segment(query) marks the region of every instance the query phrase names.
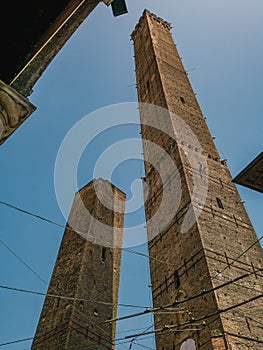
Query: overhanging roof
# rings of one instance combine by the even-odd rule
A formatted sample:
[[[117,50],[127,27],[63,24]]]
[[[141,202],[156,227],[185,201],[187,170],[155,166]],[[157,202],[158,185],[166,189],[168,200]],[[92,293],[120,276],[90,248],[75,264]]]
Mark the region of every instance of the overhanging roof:
[[[233,180],[235,183],[263,193],[263,152],[261,152],[251,163],[236,176]]]
[[[127,12],[127,8],[125,0],[37,0],[33,1],[26,0],[24,1],[10,1],[6,2],[2,12],[2,18],[6,17],[7,21],[0,21],[0,40],[1,46],[0,67],[0,144],[2,144],[36,108],[26,98],[30,95],[37,81],[54,58],[71,36],[81,24],[91,13],[101,1],[108,5],[112,5],[113,15],[118,16]]]
[[[10,1],[5,3],[5,8],[2,12],[2,16],[7,16],[7,24],[3,21],[0,22],[0,41],[1,45],[0,66],[0,80],[11,86],[20,93],[27,97],[30,93],[32,88],[45,69],[66,42],[79,26],[102,0],[37,0],[33,1],[25,0],[26,1],[14,2]],[[112,9],[115,16],[123,14],[127,12],[125,0],[103,0],[105,4],[112,5]],[[34,62],[30,61],[37,56]]]
[[[5,6],[2,10],[2,17],[7,17],[8,21],[7,22],[2,20],[0,23],[1,48],[0,63],[0,77],[5,83],[9,84],[15,76],[24,65],[28,59],[36,49],[44,35],[69,4],[72,1],[68,0],[40,0],[32,1],[27,0],[23,1],[9,1],[5,2]]]

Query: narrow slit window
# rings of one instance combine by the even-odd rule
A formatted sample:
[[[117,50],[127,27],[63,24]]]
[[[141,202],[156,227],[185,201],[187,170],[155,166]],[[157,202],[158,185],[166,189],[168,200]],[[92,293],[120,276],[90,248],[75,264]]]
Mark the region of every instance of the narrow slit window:
[[[104,246],[102,249],[102,262],[105,262],[106,258],[106,249]]]
[[[58,298],[57,301],[57,309],[59,307],[60,303],[60,298]]]
[[[185,103],[185,100],[181,95],[180,99],[183,104]]]
[[[177,288],[177,290],[180,286],[180,282],[179,273],[177,269],[174,273],[174,278],[175,288]]]
[[[217,203],[219,208],[224,209],[223,203],[222,203],[221,199],[217,198],[216,197]]]

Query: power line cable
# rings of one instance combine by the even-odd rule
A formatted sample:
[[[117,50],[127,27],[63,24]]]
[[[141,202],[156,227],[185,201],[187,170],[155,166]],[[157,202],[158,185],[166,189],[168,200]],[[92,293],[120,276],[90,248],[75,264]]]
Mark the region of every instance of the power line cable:
[[[49,223],[59,227],[62,228],[64,228],[64,225],[58,223],[52,220],[34,213],[33,213],[29,211],[18,207],[14,205],[7,202],[1,201],[0,200],[0,204],[1,204],[10,208],[28,215],[41,220]]]
[[[207,282],[204,284],[206,285],[199,290],[201,291],[207,287],[208,283],[216,279],[217,278],[222,277],[222,273],[236,262],[243,256],[259,242],[263,239],[263,235],[259,237],[246,249],[247,250],[241,252],[237,257],[230,262],[228,262],[226,266],[220,271],[218,271],[213,277],[205,276],[203,277],[207,278]],[[254,271],[249,274],[254,274],[259,271],[262,271],[263,269],[254,270],[253,268]],[[236,281],[236,278],[235,280],[232,281]],[[215,287],[216,289],[218,288],[216,287]],[[263,276],[258,276],[261,277]],[[237,279],[238,281],[238,278]]]
[[[129,330],[122,331],[118,331],[117,334],[121,334],[129,332],[137,331],[145,329],[145,327],[140,327],[142,328],[138,328]],[[154,325],[153,323],[150,327],[150,328],[154,327]]]
[[[226,334],[234,337],[243,339],[259,343],[263,344],[263,340],[249,337],[233,333],[229,332],[223,332]]]
[[[263,325],[263,323],[259,322],[256,320],[255,320],[249,316],[247,316],[238,311],[234,311],[238,314],[242,315],[242,316],[247,318],[250,319],[250,320],[260,324],[261,325]],[[138,335],[137,333],[136,337],[137,339],[137,336],[140,336],[155,333],[153,332],[144,333],[148,330],[146,329],[145,331]],[[237,304],[235,305],[230,307],[231,309],[235,308],[239,306],[239,304]],[[126,337],[122,338],[120,338],[115,341],[120,341],[128,338]],[[230,310],[224,309],[226,310],[219,310],[220,312],[221,313],[229,311]],[[134,335],[131,335],[127,337],[131,338],[129,337],[134,337]],[[143,339],[147,339],[151,337],[144,337],[146,338],[141,338]],[[213,314],[209,315],[209,317],[213,317],[211,316],[214,315],[214,312]],[[149,329],[153,327],[153,325],[149,327],[147,328]],[[198,320],[192,320],[195,322]],[[179,325],[174,326],[177,327],[181,325]],[[137,342],[133,341],[134,344]],[[198,310],[193,310],[196,311],[200,311]],[[259,296],[255,297],[258,298],[258,297]],[[202,310],[205,311],[207,310]]]
[[[251,265],[243,263],[243,262],[236,260],[241,264],[247,266],[245,267],[241,267],[240,265],[238,266],[233,266],[237,269],[245,272],[251,272],[251,266],[253,270],[254,268],[254,267],[251,263]],[[213,257],[207,254],[207,258],[214,260],[220,263],[227,264],[227,267],[231,265],[228,265],[228,262],[224,261],[223,260],[219,258]],[[202,276],[211,280],[211,278],[204,274],[202,274]],[[218,277],[222,278],[220,277],[227,278],[220,275],[220,271]],[[263,275],[259,274],[256,275],[263,278]],[[232,258],[228,257],[227,256],[228,260]],[[217,252],[213,252],[213,253],[218,254]],[[224,258],[226,258],[225,255]]]
[[[43,282],[47,285],[49,284],[37,273],[22,259],[4,242],[0,238],[0,242],[7,248],[9,252],[13,255],[28,269],[37,277]],[[83,316],[88,322],[92,324],[103,332],[107,334],[108,335],[106,331],[102,328],[101,328],[99,324],[97,324],[89,319],[84,313],[77,309],[75,305],[71,304],[72,303],[66,301],[68,306],[69,305],[77,312]],[[56,290],[53,288],[50,289],[53,290],[56,294]],[[109,345],[110,343],[112,347],[113,345],[109,340]]]
[[[196,325],[196,322],[204,321],[209,318],[220,315],[220,314],[228,312],[238,307],[240,307],[247,304],[257,300],[263,297],[263,293],[261,294],[249,299],[237,304],[232,305],[224,309],[220,309],[214,312],[207,315],[205,315],[196,319],[190,320],[186,322],[179,324],[170,326],[166,326],[161,329],[150,332],[138,334],[135,336],[138,337],[152,333],[160,332],[168,330],[171,330],[180,327],[189,325],[190,326]],[[129,335],[124,338],[118,339],[120,340],[129,339],[127,338],[133,337],[136,335]],[[172,331],[175,332],[180,331],[180,330],[176,330],[178,331]],[[185,331],[185,329],[181,330],[182,331]]]
[[[201,330],[204,328],[188,329],[177,329],[179,325],[171,325],[169,326],[167,325],[162,328],[155,330],[147,332],[140,333],[135,335],[131,335],[127,336],[124,338],[122,339],[127,339],[136,336],[136,338],[145,335],[154,334],[166,331],[171,331],[174,333],[180,332],[197,331]],[[204,324],[190,324],[193,326],[204,326]]]
[[[247,304],[257,300],[263,297],[263,293],[261,293],[261,294],[244,301],[237,304],[232,305],[224,309],[220,309],[214,312],[207,315],[205,315],[196,319],[193,320],[196,322],[202,321],[204,320],[230,311],[238,307],[240,307]],[[190,322],[192,321],[188,321],[180,325],[180,326],[184,326],[192,323]]]
[[[34,217],[42,220],[59,227],[64,228],[64,225],[59,224],[54,221],[35,214],[17,207],[9,203],[4,202],[0,200],[0,204],[2,204],[7,206],[13,209],[17,210]],[[263,239],[263,236],[259,238],[244,251],[235,259],[230,263],[230,265],[232,265],[237,261],[244,255],[258,242]],[[128,252],[147,257],[148,258],[152,259],[152,257],[146,254],[141,253],[128,249],[123,248],[123,250],[127,250]],[[214,279],[221,275],[228,267],[229,267],[229,263],[228,266],[223,269],[213,277],[211,278]],[[41,276],[38,275],[26,264],[27,267],[39,277]],[[160,260],[159,261],[164,263],[167,264],[167,262]],[[21,262],[21,260],[17,255],[17,257]],[[212,289],[214,290],[218,287],[216,287]],[[231,284],[234,281],[230,281]],[[40,279],[44,281],[41,277]],[[75,232],[77,231],[72,230]],[[146,311],[150,312],[147,310],[146,310]]]
[[[263,291],[261,290],[259,290],[259,289],[246,286],[246,285],[235,282],[233,282],[233,284],[246,289],[254,292],[259,292],[259,293]],[[221,277],[226,280],[228,278],[226,277]]]
[[[26,210],[25,210],[7,202],[3,201],[0,200],[0,204],[1,204],[10,208],[21,212],[28,215],[46,222],[61,228],[66,229],[70,231],[78,233],[78,234],[87,236],[87,234],[73,229],[67,226],[66,227],[63,225],[55,221]],[[214,279],[218,277],[221,273],[227,269],[230,264],[230,266],[232,265],[251,249],[252,247],[263,239],[263,234],[262,236],[252,243],[253,244],[249,247],[243,252],[221,271],[215,275],[216,276],[210,278]],[[128,248],[120,248],[124,251],[141,256],[145,257],[149,259],[157,261],[165,264],[174,265],[174,264],[169,263],[166,261],[159,259],[156,258],[147,254],[141,253]],[[92,235],[88,235],[89,236],[94,239],[96,239],[96,237]]]
[[[4,241],[0,239],[0,243],[14,256],[29,270],[40,280],[45,284],[48,285],[48,283],[37,273],[22,259],[7,245]]]
[[[212,280],[216,278],[222,274],[222,273],[236,262],[243,256],[259,242],[263,239],[263,235],[260,237],[255,241],[244,251],[236,258],[226,266],[213,277],[210,278],[210,280]]]
[[[118,339],[115,341],[122,341],[116,345],[131,343],[130,342],[130,340],[123,340],[126,338],[121,338],[123,339]],[[153,335],[152,333],[151,335],[144,337],[140,338],[140,342],[142,340],[146,340],[154,337],[154,333]],[[155,336],[156,338],[158,335]]]
[[[131,337],[134,339],[131,339],[129,347],[129,350],[131,350],[131,348],[137,338],[137,336],[136,335]],[[152,325],[148,327],[142,332],[146,332],[153,327]]]
[[[151,334],[151,335],[140,338],[140,341],[150,339],[150,338],[165,337],[173,335],[173,333],[168,333],[164,334],[155,334],[157,335]],[[130,340],[125,340],[127,341],[123,341],[120,343],[117,344],[126,344],[130,342]],[[184,341],[184,339],[181,343],[180,343],[176,345],[181,345]],[[193,331],[192,334],[194,334]],[[121,339],[118,340],[121,341]],[[126,338],[121,338],[124,339]]]
[[[252,321],[253,322],[257,323],[257,324],[260,326],[258,327],[263,329],[263,323],[258,321],[259,320],[254,320],[256,319],[249,317],[251,316],[245,315],[245,314],[238,311],[235,311],[235,313],[246,319],[248,319]],[[222,316],[223,318],[228,319],[226,316]]]
[[[39,215],[27,210],[25,210],[7,202],[3,201],[0,200],[0,204],[8,207],[12,209],[23,213],[30,216],[56,226],[60,228],[66,229],[69,231],[77,233],[81,235],[88,236],[93,239],[96,239],[96,237],[92,235],[76,230],[72,229],[71,227],[60,224],[53,220],[47,218],[43,216]],[[167,261],[161,260],[149,255],[135,251],[131,249],[127,248],[120,248],[120,249],[129,253],[148,258],[165,264],[174,265],[174,264],[167,263]]]
[[[104,323],[109,323],[124,320],[130,318],[139,316],[144,315],[148,313],[164,310],[171,307],[180,305],[194,299],[201,297],[206,294],[208,294],[214,291],[222,288],[235,282],[245,278],[255,273],[254,270],[253,272],[242,275],[232,280],[226,282],[213,288],[208,290],[204,290],[200,293],[194,295],[182,300],[178,301],[159,307],[148,309],[142,312],[137,313],[124,316],[114,319],[108,320]],[[258,269],[258,271],[262,271],[263,269]]]
[[[147,272],[148,284],[148,288],[149,296],[148,294],[149,300],[150,305],[151,303],[151,307],[153,307],[152,292],[151,276],[150,273],[150,261],[149,259],[146,261],[147,265]],[[153,325],[153,326],[148,327],[146,330],[153,328],[154,328],[154,316],[152,312],[151,314],[151,321]],[[155,347],[155,340],[153,337],[153,347]]]
[[[35,291],[24,289],[13,287],[8,286],[0,285],[0,289],[4,289],[18,292],[25,293],[42,296],[60,299],[63,300],[80,301],[93,303],[105,305],[114,306],[126,307],[133,308],[140,308],[140,309],[144,308],[148,308],[149,307],[136,305],[129,304],[117,303],[118,304],[113,303],[100,301],[98,300],[81,298],[71,297],[46,293]]]
[[[10,341],[5,343],[1,343],[0,346],[1,347],[14,344],[20,343],[33,340],[33,337],[28,337],[30,338],[26,338],[17,340]]]
[[[150,350],[154,350],[154,348],[146,346],[146,345],[136,342],[133,343],[142,347]]]

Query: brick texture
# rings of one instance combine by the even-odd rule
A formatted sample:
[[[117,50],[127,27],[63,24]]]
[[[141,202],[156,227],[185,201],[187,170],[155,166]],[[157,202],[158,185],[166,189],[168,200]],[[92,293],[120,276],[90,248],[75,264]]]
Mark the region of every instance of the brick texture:
[[[125,194],[105,180],[99,179],[93,181],[83,188],[76,194],[57,258],[47,294],[54,294],[74,298],[74,300],[68,300],[46,297],[31,350],[61,350],[90,349],[95,348],[100,350],[113,349],[116,332],[116,327],[114,323],[100,324],[107,320],[117,317],[117,309],[121,260],[121,248],[124,220]],[[103,196],[104,205],[95,194],[95,187],[99,197]],[[110,242],[105,244],[105,236]],[[97,303],[93,301],[101,301],[106,304]],[[91,301],[83,301],[77,299],[86,299]],[[103,223],[105,227],[99,224]]]
[[[194,93],[172,37],[170,24],[146,10],[132,34],[134,43],[138,96],[139,102],[162,107],[162,111],[140,105],[140,111],[145,161],[145,191],[148,195],[145,201],[151,272],[153,301],[155,308],[197,295],[205,291],[213,290],[182,304],[179,310],[155,313],[155,329],[161,329],[169,324],[177,327],[172,330],[160,332],[156,337],[157,350],[176,350],[188,348],[186,339],[194,339],[196,349],[209,350],[261,350],[263,345],[254,340],[263,340],[262,298],[227,311],[224,310],[261,294],[263,289],[263,273],[257,270],[263,268],[261,247],[239,195],[225,161],[221,160]],[[164,210],[161,209],[165,188],[174,195],[174,202],[181,191],[180,203],[176,213],[165,228],[158,229],[171,211],[173,203],[168,201]],[[172,173],[158,153],[154,154],[154,148],[146,147],[146,140],[158,145],[169,155],[179,171]],[[172,113],[180,117],[182,121],[188,125],[200,144],[199,148],[195,145],[191,136],[172,115]],[[181,229],[190,210],[195,218],[194,224],[186,230]],[[159,209],[162,215],[154,226],[150,221]],[[215,290],[213,289],[246,274],[249,276]],[[201,202],[202,185],[207,193],[205,204]],[[181,179],[178,188],[170,180],[176,176]],[[194,195],[195,179],[199,179],[198,193]],[[200,157],[206,160],[206,169],[201,169]],[[158,166],[154,167],[147,159],[153,159]],[[201,204],[202,210],[200,216],[196,214]],[[149,120],[154,121],[154,126],[149,126]],[[164,182],[161,172],[166,173]],[[205,178],[208,184],[207,191],[205,187]]]

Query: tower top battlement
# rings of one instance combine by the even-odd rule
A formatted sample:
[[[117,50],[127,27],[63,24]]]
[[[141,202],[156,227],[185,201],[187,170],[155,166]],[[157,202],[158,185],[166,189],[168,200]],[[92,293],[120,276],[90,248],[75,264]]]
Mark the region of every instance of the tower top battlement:
[[[159,17],[153,13],[146,9],[145,9],[139,21],[131,35],[132,39],[134,40],[139,31],[141,26],[143,22],[146,18],[150,18],[156,21],[157,22],[169,31],[171,30],[171,23],[168,22],[163,19],[164,18]]]
[[[118,194],[118,196],[123,198],[126,199],[126,193],[124,192],[119,188],[108,180],[100,177],[101,178],[95,178],[92,180],[87,184],[79,189],[75,194],[75,196],[82,193],[83,192],[88,188],[89,188],[97,184],[104,187],[108,185],[109,186]]]

